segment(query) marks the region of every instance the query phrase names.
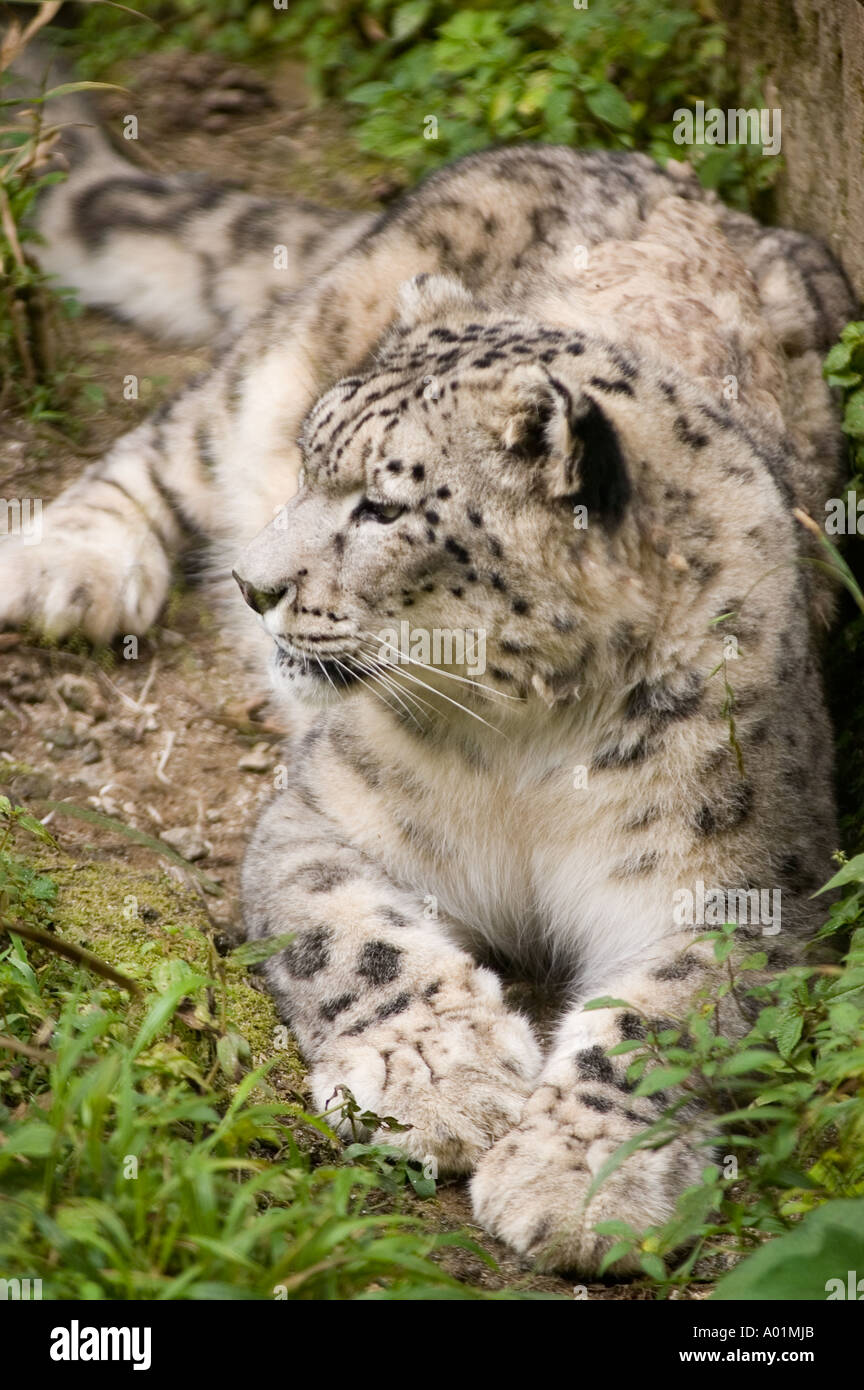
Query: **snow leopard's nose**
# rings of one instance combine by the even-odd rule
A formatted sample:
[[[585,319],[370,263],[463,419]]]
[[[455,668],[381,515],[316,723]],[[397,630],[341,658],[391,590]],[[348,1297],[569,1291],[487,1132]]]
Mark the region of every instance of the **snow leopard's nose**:
[[[255,612],[264,617],[273,609],[281,605],[288,607],[292,604],[297,593],[297,585],[292,581],[287,581],[282,585],[272,588],[257,587],[251,581],[244,578],[234,569],[232,575],[239,587],[244,600]]]

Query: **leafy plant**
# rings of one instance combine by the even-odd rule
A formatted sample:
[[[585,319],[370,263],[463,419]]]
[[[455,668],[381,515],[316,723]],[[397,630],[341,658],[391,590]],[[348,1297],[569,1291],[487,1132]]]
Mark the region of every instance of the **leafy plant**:
[[[540,0],[510,8],[471,8],[410,4],[378,7],[388,35],[365,54],[370,79],[356,86],[357,67],[352,65],[350,86],[338,93],[363,109],[356,136],[365,150],[397,160],[413,174],[489,144],[525,139],[591,147],[644,149],[662,161],[690,156],[707,186],[719,188],[735,202],[752,198],[773,179],[774,167],[742,146],[683,149],[672,141],[672,113],[702,95],[711,104],[730,80],[724,67],[725,42],[721,26],[705,23],[693,6],[674,0],[634,0],[625,6],[610,0],[595,0],[584,9]],[[315,32],[304,39],[304,49],[324,93],[342,82],[316,44]]]
[[[84,72],[91,76],[137,47],[204,47],[239,58],[282,50],[302,54],[316,99],[345,99],[358,109],[351,131],[363,150],[399,165],[410,176],[421,174],[454,157],[493,144],[527,139],[620,149],[643,149],[662,160],[690,158],[704,183],[738,205],[752,204],[775,179],[779,164],[749,146],[682,147],[673,141],[673,113],[698,99],[723,107],[743,104],[727,65],[725,31],[719,22],[706,20],[702,7],[689,0],[596,0],[581,8],[555,0],[535,0],[511,6],[475,2],[465,7],[437,0],[297,0],[285,9],[233,0],[178,0],[149,7],[156,25],[136,23],[123,14],[87,14],[75,39],[85,39]],[[762,104],[750,92],[744,104]]]
[[[635,1147],[662,1145],[680,1136],[705,1147],[706,1161],[701,1182],[684,1193],[671,1220],[647,1231],[636,1231],[619,1220],[599,1224],[597,1230],[615,1239],[604,1263],[607,1268],[624,1254],[635,1251],[643,1271],[665,1291],[691,1282],[710,1255],[748,1254],[769,1237],[796,1231],[801,1214],[831,1209],[839,1199],[864,1198],[864,928],[861,911],[864,900],[864,855],[844,866],[827,887],[847,887],[846,897],[834,903],[823,936],[855,928],[843,963],[792,967],[768,982],[750,983],[767,962],[764,951],[743,952],[737,947],[734,923],[702,936],[714,942],[715,960],[726,969],[726,979],[704,996],[687,1016],[659,1033],[646,1024],[644,1039],[621,1042],[608,1055],[634,1054],[627,1073],[638,1097],[676,1086],[681,1096],[643,1137],[620,1148],[597,1179],[597,1186]],[[754,1024],[737,1042],[716,1032],[717,1004],[728,997],[745,1010],[749,1003],[759,1006]],[[733,1285],[737,1297],[764,1297],[745,1275],[747,1259]],[[816,1224],[828,1258],[832,1249],[827,1235],[837,1222],[827,1215]],[[760,1252],[756,1273],[777,1268],[775,1259]],[[684,1106],[698,1101],[698,1129]],[[710,1134],[704,1135],[704,1116],[711,1114]],[[842,1265],[840,1246],[831,1257]],[[599,1000],[594,1007],[608,1007],[611,1001]]]
[[[860,695],[860,673],[864,650],[864,615],[849,610],[835,634],[828,652],[829,689],[833,695],[833,715],[837,729],[837,766],[843,770],[838,783],[845,839],[852,846],[864,845],[864,707]],[[849,479],[843,499],[844,514],[855,517],[856,529],[864,533],[864,321],[852,321],[846,325],[824,361],[823,370],[829,385],[837,388],[843,413],[843,428],[849,443]],[[864,580],[864,563],[859,535],[845,536],[844,561],[860,586]],[[820,526],[820,536],[825,543],[828,539]]]
[[[40,193],[66,176],[62,172],[46,170],[46,155],[59,129],[44,119],[43,105],[50,97],[104,84],[83,81],[52,88],[30,98],[17,120],[7,120],[22,105],[19,96],[5,96],[9,67],[60,8],[56,0],[45,0],[25,28],[13,18],[0,43],[0,205],[0,339],[8,345],[0,397],[0,409],[11,404],[26,410],[32,419],[43,424],[66,422],[68,409],[82,395],[99,404],[99,388],[87,382],[88,369],[71,364],[64,321],[80,312],[73,294],[40,270],[31,250],[37,241],[30,214]]]
[[[854,1293],[849,1292],[848,1271],[858,1269],[864,1247],[864,1199],[835,1201],[811,1211],[795,1229],[768,1243],[721,1280],[713,1296],[719,1300],[799,1301],[820,1298],[859,1298],[856,1273]]]
[[[850,440],[851,458],[853,475],[860,480],[864,477],[864,321],[854,321],[847,324],[841,333],[839,342],[832,347],[825,360],[823,370],[829,385],[840,388],[843,394],[843,428]]]
[[[36,836],[53,848],[51,836],[36,818],[0,797],[0,1267],[6,1277],[41,1279],[45,1299],[320,1299],[426,1297],[461,1299],[490,1297],[451,1277],[437,1259],[448,1245],[461,1245],[489,1262],[463,1235],[434,1235],[407,1206],[409,1195],[432,1196],[435,1183],[390,1146],[356,1143],[343,1152],[327,1119],[309,1114],[297,1100],[278,1094],[268,1080],[271,1063],[249,1070],[249,1048],[228,1017],[224,1030],[214,1026],[206,1001],[221,985],[176,957],[161,961],[148,982],[135,982],[50,932],[56,884],[30,867],[16,846],[23,836]],[[183,1038],[211,1037],[215,1065],[206,1070],[206,1053],[183,1044]],[[338,1111],[359,1110],[346,1095]],[[358,1113],[360,1121],[388,1124]]]

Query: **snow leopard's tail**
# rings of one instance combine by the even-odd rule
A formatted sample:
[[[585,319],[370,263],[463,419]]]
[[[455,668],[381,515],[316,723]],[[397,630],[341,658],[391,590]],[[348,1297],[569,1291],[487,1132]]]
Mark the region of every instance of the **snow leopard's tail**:
[[[784,417],[796,447],[784,456],[784,469],[798,506],[816,520],[824,519],[826,499],[840,495],[849,471],[847,442],[839,424],[837,404],[825,382],[822,367],[825,354],[838,337],[845,323],[859,315],[861,305],[839,261],[822,240],[796,230],[761,226],[750,217],[726,208],[720,218],[724,232],[752,275],[766,319],[786,355]],[[832,621],[836,609],[837,585],[814,568],[806,573],[814,629],[820,631]],[[818,544],[810,538],[801,538],[812,559],[818,559]]]
[[[43,243],[34,249],[41,266],[87,305],[105,309],[152,334],[177,342],[204,343],[235,332],[279,294],[290,293],[334,263],[373,220],[372,216],[336,210],[302,200],[260,198],[244,193],[238,186],[195,174],[161,175],[140,169],[112,147],[84,93],[70,93],[48,100],[43,107],[45,125],[59,128],[44,167],[64,170],[69,176],[39,197],[35,226]],[[13,95],[23,102],[69,80],[50,53],[34,44],[15,62]]]
[[[844,324],[858,314],[859,301],[843,268],[826,244],[817,237],[792,229],[762,226],[749,216],[726,208],[721,217],[721,225],[727,238],[742,258],[754,279],[765,315],[788,357],[795,357],[813,350],[824,354],[836,340]]]

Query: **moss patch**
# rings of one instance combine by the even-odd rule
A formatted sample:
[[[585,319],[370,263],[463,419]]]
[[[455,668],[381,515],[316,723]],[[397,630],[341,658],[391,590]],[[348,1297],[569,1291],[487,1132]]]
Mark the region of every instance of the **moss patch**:
[[[113,860],[79,863],[67,857],[52,857],[38,866],[58,884],[58,894],[53,913],[55,929],[69,941],[88,949],[135,980],[159,990],[170,977],[172,961],[181,961],[211,981],[179,1012],[171,1044],[187,1057],[193,1069],[206,1071],[216,1062],[227,1081],[240,1079],[230,1060],[236,1055],[241,1068],[273,1061],[268,1080],[281,1095],[302,1091],[304,1067],[292,1036],[279,1020],[269,997],[254,987],[245,971],[229,958],[221,957],[214,946],[208,919],[198,897],[165,874],[134,871]]]

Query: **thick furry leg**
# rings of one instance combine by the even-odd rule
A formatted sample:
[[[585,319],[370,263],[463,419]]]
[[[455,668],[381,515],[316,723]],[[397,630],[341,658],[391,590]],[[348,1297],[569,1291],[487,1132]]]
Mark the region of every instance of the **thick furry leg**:
[[[482,1158],[471,1186],[476,1219],[541,1268],[596,1272],[614,1238],[596,1233],[596,1224],[614,1219],[628,1223],[637,1231],[665,1222],[673,1213],[679,1195],[696,1183],[712,1156],[709,1121],[698,1103],[687,1101],[676,1117],[684,1126],[678,1137],[660,1147],[640,1147],[616,1167],[588,1200],[592,1185],[617,1148],[657,1121],[675,1097],[669,1091],[638,1098],[626,1075],[633,1053],[608,1058],[607,1050],[624,1040],[643,1038],[647,1022],[654,1031],[680,1026],[698,994],[714,977],[712,944],[681,934],[661,943],[650,962],[627,971],[591,993],[631,1001],[635,1009],[573,1010],[562,1019],[552,1050],[518,1126]],[[745,1026],[738,1005],[730,998],[719,1011],[718,1021],[723,1031],[733,1035]],[[614,1266],[616,1273],[638,1268],[636,1261],[625,1258]]]
[[[55,638],[79,629],[92,641],[105,642],[117,635],[142,634],[157,617],[169,588],[173,562],[191,532],[212,532],[219,510],[208,447],[208,392],[201,386],[188,388],[171,407],[120,438],[104,458],[88,468],[45,509],[40,528],[31,534],[8,535],[0,544],[0,626],[29,623]]]
[[[505,1008],[497,978],[448,940],[441,923],[426,920],[415,895],[394,885],[368,856],[348,845],[331,821],[305,804],[302,793],[284,792],[267,808],[257,828],[243,869],[247,927],[252,938],[294,933],[294,941],[266,963],[266,977],[283,1017],[290,1023],[312,1067],[310,1084],[315,1105],[321,1112],[338,1106],[346,1086],[362,1108],[409,1126],[404,1132],[381,1131],[374,1137],[397,1146],[417,1160],[433,1159],[442,1171],[470,1171],[481,1153],[516,1124],[539,1066],[539,1051],[526,1020]]]

